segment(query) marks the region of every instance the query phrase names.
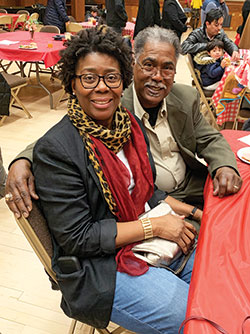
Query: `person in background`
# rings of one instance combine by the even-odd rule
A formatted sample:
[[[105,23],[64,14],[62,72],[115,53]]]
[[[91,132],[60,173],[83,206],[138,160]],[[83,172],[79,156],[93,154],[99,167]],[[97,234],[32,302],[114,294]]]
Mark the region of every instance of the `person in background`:
[[[194,29],[196,29],[198,26],[200,18],[200,13],[202,4],[202,0],[192,0],[191,3],[191,27]]]
[[[245,0],[245,1],[242,7],[242,16],[243,20],[242,25],[239,26],[237,30],[237,34],[238,32],[240,36],[241,36],[246,22],[250,11],[250,0]]]
[[[206,17],[206,15],[211,9],[215,9],[217,8],[221,10],[223,14],[224,19],[224,21],[229,14],[229,11],[228,6],[227,6],[225,1],[223,0],[205,0],[201,8],[201,25],[203,25],[205,21]]]
[[[5,185],[7,176],[3,165],[3,161],[1,151],[1,147],[0,150],[0,200],[3,196],[4,198],[5,192]]]
[[[187,29],[186,23],[187,19],[187,17],[179,1],[177,0],[164,0],[162,11],[162,17],[161,26],[164,28],[173,30],[177,35],[180,40],[182,33],[186,31]]]
[[[66,30],[65,24],[70,20],[67,14],[66,5],[66,0],[48,0],[45,12],[44,20],[44,24],[47,25],[52,25],[57,26],[60,30],[61,33],[64,33]]]
[[[97,22],[98,22],[100,17],[99,16],[99,11],[97,7],[98,6],[93,6],[89,9],[91,10],[87,12],[85,16],[85,21],[88,21],[90,19],[95,19],[96,21]]]
[[[106,20],[107,25],[112,28],[116,32],[121,34],[123,29],[126,25],[128,18],[125,8],[125,1],[123,0],[105,0],[105,6],[107,11]]]
[[[182,54],[190,54],[194,57],[198,53],[202,51],[206,50],[208,42],[216,38],[222,41],[224,45],[224,50],[231,56],[233,61],[237,61],[240,57],[239,55],[238,48],[233,41],[228,38],[226,34],[222,28],[223,20],[223,13],[218,9],[212,9],[207,13],[205,23],[200,27],[191,32],[187,38],[181,45],[182,49]]]
[[[134,39],[138,33],[142,30],[147,27],[156,25],[160,26],[161,24],[160,13],[160,9],[159,0],[139,0],[139,4],[135,26],[134,33]]]
[[[133,332],[147,334],[176,334],[185,317],[189,286],[195,253],[193,252],[184,266],[180,267],[184,256],[193,245],[196,235],[194,227],[184,220],[183,216],[165,215],[144,220],[139,219],[139,215],[156,206],[160,200],[168,201],[168,196],[154,186],[155,170],[147,139],[139,120],[120,104],[121,95],[132,79],[132,51],[124,42],[123,38],[111,29],[102,26],[99,28],[84,29],[68,41],[59,61],[59,65],[63,86],[70,95],[67,115],[38,140],[34,148],[33,168],[40,206],[48,224],[54,244],[52,266],[57,276],[59,286],[63,296],[61,305],[65,313],[97,328],[105,328],[112,321]],[[170,265],[170,270],[164,268],[149,266],[142,260],[136,257],[132,251],[133,245],[154,236],[177,242],[184,253]],[[59,261],[60,256],[74,256],[78,266],[72,273],[65,272]],[[189,211],[191,206],[185,205]],[[179,274],[173,273],[178,269]],[[184,204],[180,203],[180,210]]]
[[[193,59],[196,64],[196,68],[199,70],[202,83],[203,87],[208,90],[215,90],[218,86],[221,79],[224,73],[226,66],[230,65],[230,60],[228,63],[228,59],[224,58],[223,60],[224,46],[223,42],[217,39],[213,39],[212,41],[207,44],[207,50],[199,53],[195,55],[194,59]]]

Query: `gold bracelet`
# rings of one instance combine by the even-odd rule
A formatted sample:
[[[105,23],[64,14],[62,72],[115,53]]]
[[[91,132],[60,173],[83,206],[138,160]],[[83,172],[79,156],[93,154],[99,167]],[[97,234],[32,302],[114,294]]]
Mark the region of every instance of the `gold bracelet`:
[[[144,232],[144,238],[145,240],[153,237],[153,231],[151,222],[149,218],[141,218],[140,221],[141,221]]]

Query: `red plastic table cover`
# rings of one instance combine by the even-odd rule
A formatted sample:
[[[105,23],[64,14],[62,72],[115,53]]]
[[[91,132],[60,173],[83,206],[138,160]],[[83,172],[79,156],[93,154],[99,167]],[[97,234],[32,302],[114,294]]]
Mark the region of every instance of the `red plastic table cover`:
[[[33,41],[30,38],[30,33],[27,31],[15,31],[17,32],[12,32],[0,34],[0,40],[19,41],[15,44],[7,45],[0,44],[0,59],[15,61],[32,62],[43,61],[46,67],[52,66],[56,64],[60,58],[59,51],[64,48],[63,41],[56,41],[52,38],[56,33],[35,32]],[[37,45],[37,49],[34,50],[20,49],[19,46],[31,43],[31,42],[35,42]],[[52,44],[52,48],[48,48],[48,44]]]
[[[214,322],[224,329],[224,332],[217,329],[209,322],[201,320],[191,320],[186,323],[184,331],[185,334],[213,334],[224,333],[233,334],[250,333],[250,319],[246,319],[250,314],[250,202],[250,165],[241,161],[236,155],[237,163],[243,182],[241,190],[236,194],[221,198],[212,195],[213,187],[211,177],[207,179],[204,192],[205,203],[193,272],[190,287],[186,317],[186,319],[193,316],[198,317],[203,317]],[[241,148],[247,145],[237,139],[250,134],[250,132],[244,131],[224,130],[222,133],[230,145],[235,154]]]

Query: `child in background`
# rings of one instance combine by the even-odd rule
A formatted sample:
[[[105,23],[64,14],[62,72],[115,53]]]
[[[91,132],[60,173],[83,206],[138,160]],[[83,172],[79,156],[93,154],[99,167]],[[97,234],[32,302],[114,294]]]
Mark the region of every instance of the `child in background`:
[[[191,3],[191,26],[193,29],[193,30],[197,28],[199,23],[200,17],[200,13],[202,4],[202,0],[192,0]]]
[[[226,66],[230,65],[230,59],[223,59],[224,47],[224,43],[218,39],[214,39],[207,44],[207,50],[203,51],[199,53],[194,57],[195,67],[197,69],[200,71],[200,77],[203,87],[208,90],[214,90],[217,88],[222,77]]]

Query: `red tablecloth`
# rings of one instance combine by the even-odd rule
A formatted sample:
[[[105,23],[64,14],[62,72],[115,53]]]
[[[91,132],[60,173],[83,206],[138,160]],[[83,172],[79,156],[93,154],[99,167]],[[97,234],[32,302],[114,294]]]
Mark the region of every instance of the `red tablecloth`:
[[[34,62],[39,61],[43,61],[46,67],[52,66],[56,64],[60,58],[59,51],[64,48],[62,41],[56,41],[53,39],[54,33],[35,32],[33,41],[31,41],[30,37],[30,33],[27,31],[17,31],[8,33],[0,34],[0,40],[18,41],[17,44],[8,45],[4,45],[0,44],[0,58],[3,59],[13,61],[21,61],[25,62],[29,61]],[[37,45],[37,49],[33,50],[21,49],[19,47],[20,44],[29,44],[30,42],[35,42]],[[53,47],[48,49],[48,43],[52,43]]]
[[[217,116],[217,124],[221,125],[226,122],[229,121],[234,122],[237,111],[239,100],[234,101],[229,103],[225,103],[226,107],[224,112]],[[231,67],[227,67],[223,76],[221,80],[220,81],[219,85],[215,91],[212,97],[215,107],[218,105],[224,85],[226,79],[229,73],[236,68]],[[246,50],[240,49],[240,54],[242,58],[245,54],[250,54],[250,50]]]
[[[245,318],[250,315],[250,202],[250,165],[243,162],[237,158],[237,162],[240,173],[243,180],[243,185],[239,193],[221,199],[212,195],[212,182],[209,176],[206,184],[204,193],[205,201],[204,211],[192,277],[190,287],[187,311],[186,317],[195,316],[201,316],[215,322],[227,331],[228,334],[239,334],[243,333],[241,329],[242,323]],[[196,320],[190,320],[185,327],[184,333],[189,334],[218,334],[219,332],[207,322]],[[236,153],[241,147],[248,146],[237,139],[250,134],[250,132],[242,131],[225,130],[221,132],[228,141],[232,149]],[[245,334],[250,334],[250,319],[244,324]]]

